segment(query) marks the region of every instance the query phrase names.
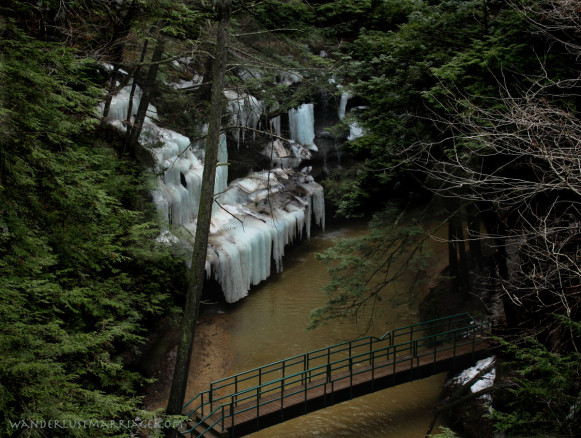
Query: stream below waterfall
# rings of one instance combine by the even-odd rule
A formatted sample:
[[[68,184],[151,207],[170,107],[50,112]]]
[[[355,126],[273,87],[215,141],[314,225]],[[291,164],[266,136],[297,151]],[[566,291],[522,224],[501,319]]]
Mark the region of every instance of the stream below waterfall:
[[[228,374],[233,374],[315,349],[368,334],[380,336],[388,330],[418,322],[418,313],[409,309],[407,292],[415,273],[410,273],[409,281],[393,286],[399,288],[403,297],[400,302],[385,299],[375,308],[373,322],[369,324],[369,311],[359,316],[358,322],[351,320],[337,320],[316,329],[307,331],[311,309],[324,304],[325,294],[322,290],[328,280],[327,268],[313,256],[331,246],[336,239],[362,235],[368,229],[365,222],[332,227],[325,232],[315,232],[310,240],[287,250],[283,271],[254,288],[248,297],[233,305],[206,307],[206,312],[214,313],[214,319],[227,328],[226,336],[230,351]],[[438,398],[445,378],[445,373],[391,388],[310,414],[258,432],[253,437],[381,437],[385,438],[424,437],[432,417],[431,411]],[[446,248],[443,243],[433,242],[434,255],[429,276],[435,277],[447,263]],[[414,294],[424,295],[428,287],[424,283]]]

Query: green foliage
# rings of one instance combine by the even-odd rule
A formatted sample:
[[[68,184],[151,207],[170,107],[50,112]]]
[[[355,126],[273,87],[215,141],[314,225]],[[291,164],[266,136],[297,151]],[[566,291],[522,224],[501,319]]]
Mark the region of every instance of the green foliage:
[[[443,115],[443,103],[449,96],[468,95],[478,99],[495,98],[498,93],[497,79],[519,69],[529,72],[538,64],[532,49],[536,43],[533,37],[522,38],[530,24],[502,2],[474,0],[469,1],[448,0],[431,2],[402,2],[395,19],[396,26],[369,26],[359,28],[357,38],[342,46],[342,67],[343,81],[349,84],[349,89],[365,108],[352,115],[365,130],[366,135],[346,145],[353,155],[364,161],[365,172],[360,172],[356,182],[349,182],[374,199],[384,199],[394,181],[401,180],[412,168],[402,165],[401,157],[413,156],[418,143],[437,143],[447,136],[432,122]],[[365,198],[357,198],[347,192],[339,200],[341,211],[349,211],[344,206],[351,204],[354,210],[366,203]],[[512,73],[506,81],[517,88],[523,79]],[[392,10],[393,2],[382,2],[387,10]],[[364,9],[367,1],[359,6]],[[358,16],[354,8],[351,14]]]
[[[387,31],[392,30],[407,19],[407,15],[416,8],[419,2],[412,0],[386,0],[382,1],[364,0],[342,0],[333,2],[325,1],[316,2],[317,17],[319,24],[323,26],[327,35],[331,37],[353,39],[363,29]]]
[[[338,240],[333,247],[315,257],[326,265],[331,279],[325,287],[328,297],[327,304],[311,312],[311,327],[315,327],[319,324],[334,318],[354,316],[366,308],[372,308],[375,302],[388,299],[398,302],[414,303],[414,297],[411,290],[399,290],[401,280],[413,272],[420,274],[426,266],[431,252],[428,245],[429,238],[424,229],[413,220],[404,224],[403,215],[397,207],[392,206],[381,213],[376,215],[370,223],[368,234],[362,237]],[[422,285],[422,280],[416,277],[415,285]]]
[[[306,25],[312,25],[316,19],[314,10],[308,3],[301,0],[269,0],[258,2],[252,9],[252,14],[256,17],[257,21],[267,29],[271,30],[282,29],[297,28],[298,27],[302,29]]]
[[[439,428],[440,432],[434,435],[429,435],[430,437],[435,438],[457,438],[458,436],[455,432],[450,429],[446,427],[440,426]]]
[[[507,365],[515,371],[515,375],[509,379],[513,386],[509,390],[511,396],[506,408],[498,408],[493,411],[493,418],[497,429],[512,436],[576,436],[581,426],[581,355],[577,352],[552,352],[533,338],[528,338],[525,344],[512,344],[505,341],[500,341],[511,360]],[[578,331],[581,324],[570,321]]]
[[[488,25],[486,33],[479,38],[474,38],[466,45],[465,49],[456,53],[440,66],[436,66],[431,70],[439,82],[430,91],[424,94],[428,101],[438,110],[445,109],[441,102],[448,97],[455,99],[459,92],[477,101],[497,96],[498,84],[501,77],[504,85],[508,90],[513,91],[528,81],[527,76],[531,76],[539,70],[538,58],[531,56],[531,49],[535,47],[535,39],[531,37],[529,30],[530,26],[517,11],[511,8],[500,10]],[[526,72],[526,76],[522,75],[516,72]]]
[[[204,21],[212,17],[209,11],[203,11],[186,2],[170,0],[159,1],[153,8],[153,13],[157,13],[163,21],[164,25],[161,31],[163,34],[180,40],[195,44],[202,31]]]
[[[0,398],[1,435],[17,435],[22,431],[10,428],[10,423],[22,420],[52,420],[67,421],[132,419],[141,414],[136,391],[145,379],[127,368],[126,362],[143,344],[144,322],[171,309],[170,290],[184,287],[176,279],[184,273],[181,264],[152,242],[159,228],[134,208],[145,186],[138,166],[95,139],[97,99],[101,94],[94,82],[99,67],[90,59],[63,45],[28,37],[14,21],[9,21],[0,42],[0,81],[9,92],[0,95],[2,126],[0,130],[0,329]],[[124,434],[118,430],[74,428],[50,431],[51,436],[98,436]],[[46,436],[46,429],[27,430],[31,436]]]
[[[340,216],[350,218],[363,217],[365,211],[363,202],[370,198],[370,194],[362,189],[358,178],[359,174],[362,170],[354,166],[348,170],[332,172],[327,179],[322,182],[324,186],[327,199],[335,199],[336,214]]]

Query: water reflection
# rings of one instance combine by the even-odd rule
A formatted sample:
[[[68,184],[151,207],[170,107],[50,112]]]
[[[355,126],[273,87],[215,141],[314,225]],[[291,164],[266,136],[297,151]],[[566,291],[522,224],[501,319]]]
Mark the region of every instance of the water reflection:
[[[229,320],[233,352],[232,374],[239,372],[328,345],[355,338],[363,334],[368,327],[368,315],[362,315],[358,323],[352,320],[337,320],[311,331],[307,331],[311,309],[324,304],[325,295],[322,289],[329,279],[325,266],[314,259],[314,254],[328,248],[338,238],[359,236],[367,231],[365,222],[333,229],[324,234],[315,235],[311,240],[289,251],[284,261],[284,271],[253,290],[249,296],[225,315]],[[292,420],[252,435],[258,437],[294,437],[298,436],[329,437],[415,437],[424,436],[431,419],[431,408],[436,401],[442,386],[444,375],[439,375],[382,391]],[[387,330],[417,322],[417,314],[401,303],[395,305],[389,300],[382,300],[367,334],[380,336]],[[399,284],[402,290],[408,289],[408,284]]]
[[[277,438],[310,437],[331,438],[335,437],[370,438],[413,438],[424,437],[432,418],[431,413],[432,407],[436,402],[445,378],[445,373],[421,380],[412,382],[362,397],[301,417],[250,435],[254,438]]]

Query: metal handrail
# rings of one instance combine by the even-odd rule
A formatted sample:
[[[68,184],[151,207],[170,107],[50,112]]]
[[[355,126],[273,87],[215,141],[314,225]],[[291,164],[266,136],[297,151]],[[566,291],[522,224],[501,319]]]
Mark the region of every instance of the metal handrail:
[[[473,319],[468,313],[464,313],[413,324],[393,330],[393,332],[386,332],[382,337],[368,336],[355,339],[356,340],[346,341],[327,347],[320,348],[303,354],[297,355],[265,365],[242,372],[232,376],[217,380],[211,383],[210,391],[218,391],[221,389],[273,373],[287,367],[291,367],[302,363],[306,360],[307,363],[325,356],[334,355],[362,346],[384,341],[386,336],[391,344],[395,343],[395,338],[408,334],[413,338],[414,329],[424,330],[433,326],[437,323],[443,325],[444,321],[461,320],[473,321]],[[185,405],[187,406],[194,400],[192,400]]]
[[[456,349],[471,342],[474,350],[476,332],[484,334],[484,330],[492,326],[490,322],[476,322],[469,314],[458,314],[453,316],[411,325],[388,332],[380,338],[369,336],[323,348],[282,360],[213,382],[210,390],[199,394],[186,404],[187,407],[200,397],[200,404],[193,408],[188,417],[200,411],[202,419],[193,428],[183,432],[193,434],[196,427],[203,424],[218,412],[222,412],[220,419],[214,421],[210,429],[221,421],[223,431],[225,420],[234,415],[234,406],[256,398],[257,404],[235,412],[238,414],[288,397],[298,392],[284,392],[299,387],[298,393],[305,392],[313,388],[328,384],[334,385],[338,381],[363,373],[371,370],[367,367],[361,368],[363,363],[370,364],[373,371],[389,366],[395,368],[398,363],[410,361],[412,369],[414,360],[419,364],[419,358],[433,354],[435,359],[438,352],[453,348],[455,358]],[[470,324],[433,334],[422,333],[433,327],[452,326],[461,320]],[[213,391],[235,385],[236,391],[213,398]],[[259,383],[247,388],[241,389],[237,387],[239,383],[259,377]],[[282,370],[283,376],[264,381],[261,377]],[[285,368],[303,364],[299,371],[285,373]],[[410,334],[410,340],[394,344],[396,338]],[[348,356],[332,360],[338,353],[349,351]],[[314,364],[315,360],[325,357],[327,361],[320,364]],[[265,400],[264,397],[270,396],[279,392],[281,396]],[[467,336],[468,341],[457,343],[460,336]],[[354,351],[363,346],[369,349],[362,352]],[[211,413],[204,415],[204,409],[208,405]],[[377,363],[377,358],[386,357],[386,361]],[[234,382],[226,385],[218,385],[229,380]],[[453,346],[445,342],[453,339]],[[279,368],[267,369],[277,364]],[[324,353],[313,357],[312,353]],[[204,401],[204,394],[208,395],[208,400]],[[230,410],[229,414],[224,413],[226,408]],[[339,346],[345,347],[338,350],[334,348]],[[323,383],[316,383],[320,377]],[[338,372],[346,375],[337,376]],[[380,344],[380,348],[373,348]]]

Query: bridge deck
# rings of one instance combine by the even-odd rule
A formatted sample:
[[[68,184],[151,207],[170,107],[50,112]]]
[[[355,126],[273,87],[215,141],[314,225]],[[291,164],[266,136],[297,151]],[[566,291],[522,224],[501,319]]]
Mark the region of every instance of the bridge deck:
[[[193,437],[226,436],[233,437],[242,436],[301,415],[347,400],[390,387],[445,371],[458,370],[473,365],[475,361],[485,356],[489,349],[488,337],[492,328],[491,321],[476,321],[466,313],[415,324],[388,332],[380,338],[369,336],[333,345],[256,368],[211,383],[209,390],[200,393],[185,406],[191,410],[188,415],[192,420],[188,430],[181,430],[180,435]]]
[[[205,420],[206,424],[216,423],[212,431],[217,436],[243,436],[273,425],[332,405],[344,401],[380,390],[449,370],[458,369],[469,366],[479,359],[484,357],[489,347],[488,342],[480,342],[475,345],[464,345],[453,350],[438,351],[434,362],[434,355],[423,355],[419,358],[408,355],[398,358],[398,364],[390,360],[357,367],[352,372],[347,371],[333,376],[333,382],[328,382],[324,379],[319,379],[284,390],[280,393],[262,397],[255,401],[231,405],[226,411],[228,416],[222,423],[222,415],[214,415]],[[230,408],[234,411],[231,416]]]

